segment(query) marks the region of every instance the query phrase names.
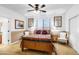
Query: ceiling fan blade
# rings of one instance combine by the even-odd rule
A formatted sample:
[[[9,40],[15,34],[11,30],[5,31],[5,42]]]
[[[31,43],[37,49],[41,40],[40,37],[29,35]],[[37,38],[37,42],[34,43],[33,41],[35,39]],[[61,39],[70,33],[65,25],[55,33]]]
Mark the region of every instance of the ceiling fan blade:
[[[45,10],[41,10],[39,11],[46,12]]]
[[[35,10],[27,10],[28,12],[33,11]]]
[[[44,3],[41,7],[41,8],[45,7],[45,5]]]
[[[30,4],[27,4],[31,7],[34,8],[34,6]]]

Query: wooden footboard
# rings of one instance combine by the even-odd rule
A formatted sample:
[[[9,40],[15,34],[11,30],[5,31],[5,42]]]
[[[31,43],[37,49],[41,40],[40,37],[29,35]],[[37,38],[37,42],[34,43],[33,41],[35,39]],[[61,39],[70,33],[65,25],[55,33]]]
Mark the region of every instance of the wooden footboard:
[[[46,52],[50,54],[52,54],[53,51],[54,53],[54,46],[50,43],[52,42],[47,42],[35,41],[23,40],[21,42],[21,48],[23,52],[24,48],[32,49],[42,51]]]

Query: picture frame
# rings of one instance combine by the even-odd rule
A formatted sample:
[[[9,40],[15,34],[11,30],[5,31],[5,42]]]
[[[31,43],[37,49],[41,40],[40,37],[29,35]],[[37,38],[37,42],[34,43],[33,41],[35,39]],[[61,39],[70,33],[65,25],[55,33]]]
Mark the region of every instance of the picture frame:
[[[54,16],[54,26],[57,27],[62,27],[62,16]]]
[[[24,29],[24,21],[19,20],[15,19],[15,29]]]
[[[29,28],[34,26],[34,18],[28,18],[28,28]]]

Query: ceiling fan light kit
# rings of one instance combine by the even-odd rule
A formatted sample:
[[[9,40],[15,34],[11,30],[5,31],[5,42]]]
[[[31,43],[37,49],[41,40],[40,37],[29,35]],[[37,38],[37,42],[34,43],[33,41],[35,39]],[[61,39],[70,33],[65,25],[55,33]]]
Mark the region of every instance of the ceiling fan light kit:
[[[44,4],[40,6],[39,4],[35,4],[34,6],[30,4],[27,4],[31,7],[35,9],[31,10],[27,10],[29,11],[27,12],[34,11],[34,13],[37,13],[42,12],[47,13],[45,12],[47,11],[43,10],[40,9],[45,7],[45,4]]]

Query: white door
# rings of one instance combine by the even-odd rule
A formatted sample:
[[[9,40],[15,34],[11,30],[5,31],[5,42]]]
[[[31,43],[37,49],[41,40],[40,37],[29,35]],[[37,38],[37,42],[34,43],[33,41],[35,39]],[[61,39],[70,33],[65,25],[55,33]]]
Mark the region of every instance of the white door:
[[[0,21],[2,22],[1,33],[2,31],[2,44],[6,44],[5,45],[9,44],[9,39],[10,35],[9,37],[9,31],[8,33],[9,29],[9,25],[8,21],[9,19],[4,17],[0,17]]]
[[[79,16],[73,19],[71,19],[70,24],[70,41],[72,45],[72,47],[78,51],[79,53]]]

